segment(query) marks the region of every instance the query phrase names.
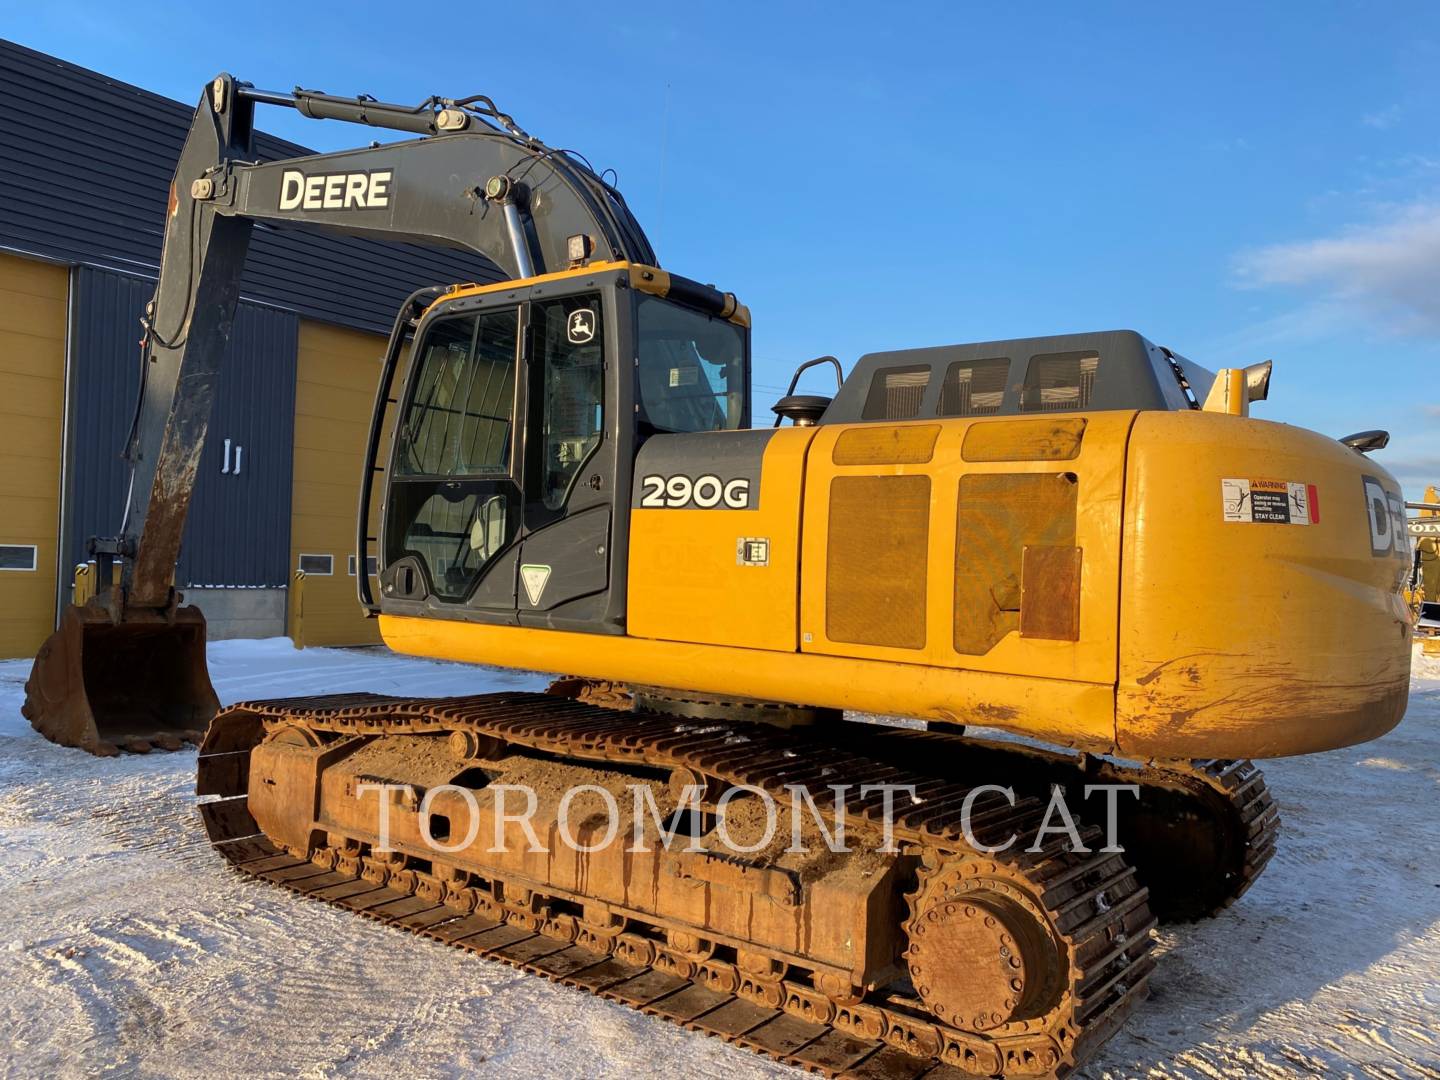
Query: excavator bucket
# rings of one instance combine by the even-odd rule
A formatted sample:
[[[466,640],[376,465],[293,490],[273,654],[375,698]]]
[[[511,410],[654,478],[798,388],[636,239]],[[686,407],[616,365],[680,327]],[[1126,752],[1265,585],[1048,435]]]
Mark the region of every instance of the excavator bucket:
[[[125,751],[146,752],[153,748],[180,749],[186,742],[197,743],[220,706],[205,665],[206,622],[198,607],[179,607],[170,619],[113,622],[106,608],[95,604],[67,607],[58,628],[40,648],[26,686],[26,699],[22,712],[36,730],[54,743],[81,748],[102,757]]]

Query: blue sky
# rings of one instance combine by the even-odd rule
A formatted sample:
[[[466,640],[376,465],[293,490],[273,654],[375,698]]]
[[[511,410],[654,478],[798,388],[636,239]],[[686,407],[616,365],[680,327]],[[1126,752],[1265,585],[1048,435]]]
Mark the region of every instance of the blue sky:
[[[1149,5],[585,4],[424,6],[295,3],[213,8],[163,3],[6,4],[5,36],[187,102],[222,68],[266,88],[310,87],[400,101],[486,92],[546,142],[583,151],[598,167],[612,167],[666,267],[734,291],[752,307],[761,408],[801,359],[832,352],[848,366],[865,351],[1128,326],[1210,367],[1275,359],[1272,396],[1255,414],[1339,435],[1376,426],[1393,431],[1392,448],[1379,456],[1414,497],[1440,470],[1440,4],[1409,3]],[[324,150],[355,144],[358,130],[266,109],[260,126]]]

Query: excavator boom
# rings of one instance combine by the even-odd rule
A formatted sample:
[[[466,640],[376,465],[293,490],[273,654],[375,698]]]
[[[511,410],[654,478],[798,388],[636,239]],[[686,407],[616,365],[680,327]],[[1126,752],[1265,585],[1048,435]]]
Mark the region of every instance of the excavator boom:
[[[545,146],[482,96],[454,99],[431,98],[412,107],[300,90],[287,94],[262,91],[222,73],[203,91],[171,185],[158,285],[144,316],[144,361],[140,398],[125,452],[131,470],[124,514],[116,535],[91,539],[101,585],[92,601],[66,609],[57,631],[43,644],[27,686],[26,717],[51,740],[105,754],[196,741],[219,705],[205,669],[203,616],[196,607],[182,607],[172,581],[220,371],[228,348],[250,234],[256,221],[467,250],[485,256],[514,279],[585,265],[593,258],[656,264],[655,252],[618,190],[569,153]],[[407,132],[421,137],[349,151],[262,163],[254,162],[253,121],[256,104],[288,106],[313,119],[330,119]]]

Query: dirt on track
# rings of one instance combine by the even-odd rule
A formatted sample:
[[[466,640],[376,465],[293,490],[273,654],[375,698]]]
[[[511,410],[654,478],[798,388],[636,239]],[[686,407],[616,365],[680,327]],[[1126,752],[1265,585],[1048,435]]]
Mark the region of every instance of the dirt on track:
[[[254,884],[228,873],[209,849],[194,810],[192,752],[101,760],[46,744],[19,717],[27,662],[0,663],[0,899],[1,1073],[10,1076],[633,1076],[665,1071],[730,1080],[802,1074],[624,1008]],[[1259,884],[1217,921],[1162,931],[1152,998],[1079,1075],[1095,1078],[1440,1077],[1440,665],[1431,662],[1414,684],[1407,721],[1383,740],[1336,753],[1264,764],[1285,824],[1279,852]],[[401,659],[377,650],[294,652],[285,641],[212,644],[211,667],[222,700],[346,689],[429,695],[544,686],[545,678]]]

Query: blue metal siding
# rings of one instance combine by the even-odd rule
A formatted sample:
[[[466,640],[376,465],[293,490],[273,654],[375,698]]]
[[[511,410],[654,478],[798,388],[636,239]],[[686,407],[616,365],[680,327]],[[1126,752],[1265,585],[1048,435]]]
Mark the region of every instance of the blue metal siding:
[[[229,351],[217,386],[216,399],[183,540],[176,585],[281,586],[288,578],[298,320],[294,314],[250,303],[239,304]],[[127,468],[120,456],[129,429],[139,381],[139,317],[154,288],[154,281],[84,266],[75,273],[69,394],[73,436],[67,473],[67,534],[61,542],[71,565],[86,558],[85,543],[91,536],[116,534],[123,511]],[[234,475],[234,447],[243,446],[240,475]],[[224,472],[226,439],[231,439],[230,470]]]
[[[293,469],[294,424],[299,320],[293,314],[244,302],[239,306],[226,365],[222,370],[181,551],[176,581],[182,586],[221,585],[279,586],[288,581]],[[229,461],[225,462],[225,439],[231,440]]]
[[[173,101],[0,38],[0,240],[0,246],[68,262],[156,275],[170,180],[193,115],[194,104]],[[255,228],[242,284],[242,296],[317,320],[386,334],[404,297],[423,285],[499,280],[500,270],[480,255],[267,226]],[[311,154],[313,150],[257,132],[256,151],[262,161]]]

